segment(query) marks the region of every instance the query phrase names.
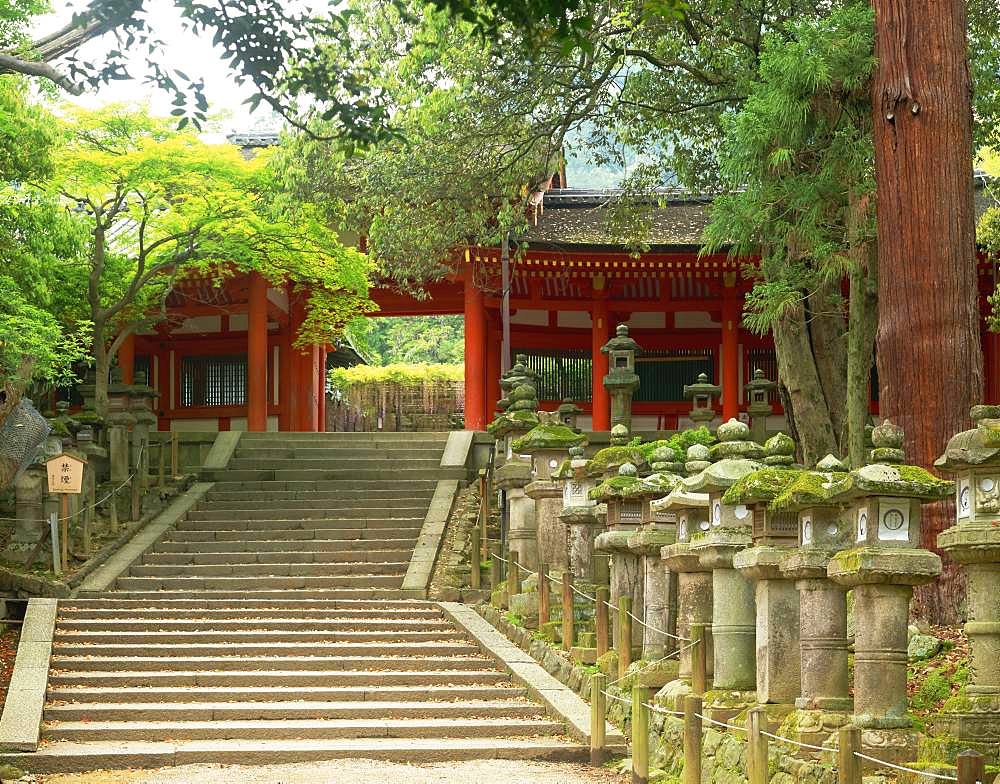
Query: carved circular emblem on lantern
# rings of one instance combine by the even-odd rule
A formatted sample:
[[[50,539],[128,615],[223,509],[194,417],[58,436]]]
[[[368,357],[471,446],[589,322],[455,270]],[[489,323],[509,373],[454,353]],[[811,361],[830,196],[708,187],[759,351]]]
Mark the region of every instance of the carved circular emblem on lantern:
[[[712,509],[712,526],[721,526],[722,515],[721,500],[715,500]]]

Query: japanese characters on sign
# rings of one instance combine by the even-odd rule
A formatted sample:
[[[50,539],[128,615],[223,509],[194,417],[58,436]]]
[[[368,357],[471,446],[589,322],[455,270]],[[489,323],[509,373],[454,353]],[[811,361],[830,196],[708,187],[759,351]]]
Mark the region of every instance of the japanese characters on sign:
[[[56,493],[78,494],[82,491],[83,469],[86,461],[75,456],[63,453],[46,461],[49,493]]]

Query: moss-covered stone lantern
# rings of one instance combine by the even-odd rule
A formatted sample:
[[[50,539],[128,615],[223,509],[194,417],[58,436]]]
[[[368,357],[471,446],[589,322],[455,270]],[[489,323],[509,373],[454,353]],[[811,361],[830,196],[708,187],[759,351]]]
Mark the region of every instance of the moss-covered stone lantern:
[[[712,624],[712,569],[702,565],[698,554],[690,549],[691,535],[709,530],[709,494],[686,491],[680,482],[666,497],[652,501],[650,505],[654,513],[673,512],[677,521],[677,541],[660,548],[660,560],[670,572],[677,575],[677,634],[684,639],[692,639],[692,624]],[[694,652],[690,647],[682,647],[679,659],[678,679],[666,685],[657,695],[657,700],[673,709],[679,709],[684,695],[691,693],[691,677]],[[687,462],[696,464],[697,470],[703,470],[699,456],[708,454],[707,446],[695,445],[688,449],[689,456],[694,449],[696,459]],[[707,662],[709,682],[714,670],[713,654],[710,649],[707,653]]]
[[[936,554],[919,548],[921,504],[950,497],[955,486],[934,476],[921,467],[903,465],[903,431],[887,420],[873,430],[872,463],[851,472],[848,489],[839,497],[848,501],[847,514],[853,525],[854,547],[835,554],[828,565],[829,578],[853,590],[856,625],[854,682],[855,701],[853,723],[868,731],[866,743],[878,748],[879,755],[892,761],[914,759],[916,736],[910,731],[912,721],[907,714],[907,655],[909,607],[913,586],[929,583],[940,574],[941,560]]]
[[[135,371],[135,382],[129,389],[129,408],[136,420],[133,433],[133,464],[137,469],[143,487],[148,481],[148,468],[150,464],[150,431],[156,427],[158,419],[153,410],[153,401],[157,396],[157,391],[147,384],[147,373],[143,371]]]
[[[611,425],[622,424],[631,430],[631,409],[632,397],[640,382],[639,378],[635,371],[635,356],[643,350],[629,335],[628,327],[623,324],[617,327],[615,336],[601,348],[601,352],[608,355],[609,363],[609,373],[603,378],[603,383],[611,398]]]
[[[559,467],[568,455],[568,450],[583,443],[585,437],[558,421],[556,415],[541,414],[543,421],[513,442],[512,447],[514,454],[530,456],[532,467],[532,479],[524,488],[524,493],[535,503],[535,519],[539,561],[559,570],[565,570],[569,563],[567,540],[568,533],[565,525],[560,519],[563,503],[563,484],[555,475]]]
[[[794,582],[799,594],[800,693],[795,702],[796,710],[787,717],[780,733],[799,741],[816,745],[821,744],[849,720],[853,705],[849,689],[846,588],[828,579],[827,566],[834,553],[852,544],[853,528],[840,499],[850,480],[847,469],[839,459],[829,454],[819,462],[814,470],[801,472],[770,503],[770,510],[796,515],[798,522],[798,547],[790,552],[781,563],[781,573]]]
[[[580,432],[578,425],[578,416],[584,412],[571,398],[568,397],[563,399],[562,403],[557,410],[558,416],[561,423],[575,432]]]
[[[644,615],[643,658],[649,660],[659,659],[675,649],[674,639],[662,632],[676,633],[676,597],[670,587],[675,581],[659,559],[662,547],[676,542],[676,516],[652,510],[651,501],[665,496],[679,484],[682,477],[671,472],[660,470],[676,462],[672,460],[653,462],[653,473],[642,480],[647,489],[640,497],[642,501],[642,522],[638,531],[628,538],[628,548],[639,557],[644,581]],[[662,686],[666,681],[657,685]]]
[[[122,383],[122,373],[120,368],[114,367],[111,372],[111,382],[108,389],[108,409],[107,422],[108,426],[111,479],[112,483],[123,483],[129,475],[129,432],[136,423],[135,417],[129,410],[129,386]]]
[[[516,440],[539,424],[535,388],[527,383],[520,383],[511,390],[507,410],[486,428],[494,438],[507,444],[505,451],[509,458],[494,472],[494,485],[504,493],[509,517],[508,546],[523,568],[537,570],[538,557],[534,502],[524,492],[525,486],[533,480],[531,458],[514,453],[511,447]]]
[[[714,420],[715,416],[713,405],[713,399],[721,394],[721,387],[710,383],[707,374],[700,372],[695,383],[683,386],[683,397],[692,400],[692,408],[688,415],[692,422],[706,425]]]
[[[589,493],[596,485],[596,481],[587,472],[587,461],[584,456],[584,446],[578,445],[569,448],[569,457],[558,467],[555,477],[563,482],[563,501],[559,519],[567,531],[567,546],[570,570],[576,583],[604,584],[607,559],[594,559],[594,541],[604,527],[603,520],[597,515],[597,502],[589,497]]]
[[[777,387],[776,383],[766,378],[763,371],[759,368],[754,371],[753,379],[745,384],[748,401],[747,412],[750,416],[752,437],[759,442],[763,442],[767,437],[767,419],[772,413],[772,408],[769,399],[770,395]]]
[[[791,711],[800,690],[799,663],[799,597],[793,581],[782,574],[780,566],[789,549],[797,545],[797,519],[793,513],[768,509],[768,504],[795,479],[797,472],[787,467],[767,467],[745,476],[727,490],[722,499],[726,506],[748,505],[751,509],[753,546],[736,553],[733,558],[733,567],[754,582],[756,605],[756,685],[758,702],[783,707],[770,709],[770,716],[785,715]]]
[[[956,524],[939,535],[937,545],[956,561],[964,564],[968,577],[968,620],[965,629],[970,641],[971,677],[963,695],[949,702],[935,724],[935,731],[957,738],[961,743],[955,751],[971,747],[986,755],[993,764],[1000,762],[1000,406],[979,406],[970,409],[975,428],[956,434],[934,466],[956,477]]]
[[[714,462],[697,474],[684,480],[683,488],[691,492],[703,492],[709,494],[709,530],[692,534],[691,551],[697,553],[703,566],[712,568],[713,586],[714,689],[706,707],[726,721],[756,702],[756,619],[754,587],[749,579],[734,568],[733,557],[752,544],[752,512],[747,504],[725,504],[723,494],[746,475],[763,468],[764,448],[749,439],[749,426],[732,418],[718,427],[718,441],[709,450]]]
[[[638,531],[644,519],[643,509],[649,489],[639,477],[636,465],[626,462],[620,466],[617,475],[604,480],[590,492],[590,498],[606,506],[606,530],[597,536],[595,543],[595,551],[610,553],[610,602],[617,607],[620,596],[631,596],[633,613],[640,618],[644,601],[644,582],[640,557],[629,548],[629,538]],[[643,634],[641,625],[634,623],[632,631],[632,646],[636,648],[642,646]],[[613,615],[613,621],[617,636],[617,618]]]

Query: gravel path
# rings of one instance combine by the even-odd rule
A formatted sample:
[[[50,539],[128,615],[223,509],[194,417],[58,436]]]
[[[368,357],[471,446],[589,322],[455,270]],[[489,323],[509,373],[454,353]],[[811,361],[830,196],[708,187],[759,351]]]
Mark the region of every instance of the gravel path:
[[[581,765],[497,760],[481,760],[416,766],[367,760],[342,760],[325,762],[252,767],[209,765],[191,765],[151,770],[99,771],[83,774],[60,774],[32,777],[25,780],[48,784],[343,784],[481,784],[623,784],[627,779],[611,771]]]

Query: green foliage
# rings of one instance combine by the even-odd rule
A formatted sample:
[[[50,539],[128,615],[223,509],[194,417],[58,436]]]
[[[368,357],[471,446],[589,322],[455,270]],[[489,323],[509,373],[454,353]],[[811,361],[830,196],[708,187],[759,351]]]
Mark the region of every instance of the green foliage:
[[[398,364],[383,366],[362,365],[340,368],[334,368],[329,371],[328,378],[332,388],[345,393],[357,386],[366,385],[380,385],[419,386],[427,383],[442,382],[460,382],[464,380],[464,366],[457,365]]]
[[[400,363],[409,364],[451,364],[462,363],[464,356],[464,324],[462,315],[445,316],[389,317],[365,319],[357,334],[352,334],[356,344],[372,363],[385,365]]]

